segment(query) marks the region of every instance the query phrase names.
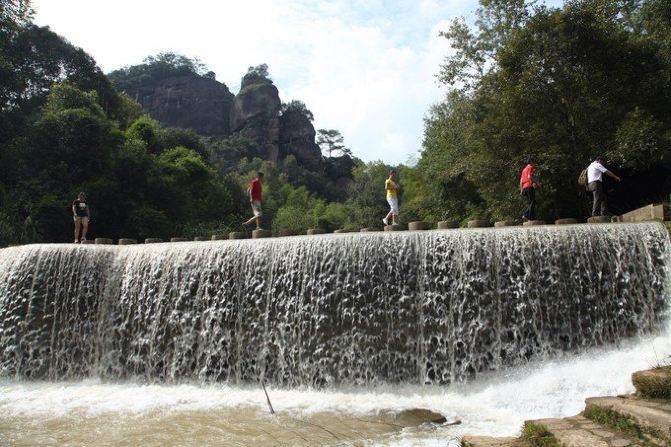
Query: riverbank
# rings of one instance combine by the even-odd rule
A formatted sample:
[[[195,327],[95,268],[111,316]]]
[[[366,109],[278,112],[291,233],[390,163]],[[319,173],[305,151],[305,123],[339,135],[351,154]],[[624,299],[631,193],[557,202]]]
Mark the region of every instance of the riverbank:
[[[544,419],[525,421],[521,436],[517,438],[494,438],[478,436],[465,436],[462,440],[462,447],[633,447],[666,446],[671,445],[671,366],[664,366],[634,373],[631,378],[637,392],[631,394],[588,398],[584,410],[578,415],[561,419]]]

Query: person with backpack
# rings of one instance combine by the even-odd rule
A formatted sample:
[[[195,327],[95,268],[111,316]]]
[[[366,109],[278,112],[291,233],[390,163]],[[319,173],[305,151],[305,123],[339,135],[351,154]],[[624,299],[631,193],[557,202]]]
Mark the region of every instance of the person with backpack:
[[[90,220],[90,210],[86,202],[86,195],[84,192],[80,192],[75,200],[73,201],[72,206],[73,218],[75,227],[74,230],[74,243],[85,242],[88,229],[88,224]],[[80,230],[81,232],[81,240],[80,237]]]
[[[262,184],[264,173],[259,171],[254,179],[249,183],[247,191],[253,213],[253,217],[242,224],[245,225],[250,225],[255,222],[257,230],[261,229],[262,211]]]
[[[536,220],[535,209],[536,205],[535,192],[535,188],[540,185],[534,179],[535,170],[534,160],[530,157],[528,160],[527,166],[522,170],[520,180],[520,194],[528,199],[528,204],[527,208],[522,216],[522,220]]]
[[[603,157],[599,156],[586,168],[587,180],[587,191],[592,192],[593,196],[593,201],[592,216],[603,216],[607,215],[607,204],[606,195],[603,186],[603,173],[619,182],[621,181],[620,177],[608,170],[603,164]]]

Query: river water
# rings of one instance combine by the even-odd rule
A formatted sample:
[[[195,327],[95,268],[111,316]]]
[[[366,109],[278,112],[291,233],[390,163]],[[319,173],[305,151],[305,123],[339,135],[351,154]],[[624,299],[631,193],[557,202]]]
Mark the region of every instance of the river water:
[[[276,415],[270,415],[263,391],[256,386],[232,386],[221,384],[145,385],[103,383],[97,380],[52,383],[5,380],[0,383],[0,445],[25,446],[91,445],[128,446],[201,445],[224,446],[304,446],[322,445],[341,446],[456,446],[458,437],[464,433],[507,436],[517,435],[525,419],[570,416],[582,411],[585,397],[627,393],[633,390],[630,379],[631,372],[660,364],[671,356],[671,335],[624,342],[618,347],[605,348],[502,371],[491,377],[482,377],[470,383],[445,387],[423,386],[380,386],[372,389],[344,388],[329,390],[267,388]],[[395,415],[412,408],[425,408],[441,413],[450,421],[458,419],[463,423],[458,426],[431,425],[407,426],[409,422],[396,420]]]

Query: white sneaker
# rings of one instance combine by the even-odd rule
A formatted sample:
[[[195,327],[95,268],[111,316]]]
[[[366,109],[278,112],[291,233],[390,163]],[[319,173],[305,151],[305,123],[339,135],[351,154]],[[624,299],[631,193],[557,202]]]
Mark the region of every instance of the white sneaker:
[[[382,219],[382,223],[383,222],[385,226],[389,225],[387,218],[386,217]]]
[[[77,240],[74,241],[75,245],[76,244],[80,242]]]

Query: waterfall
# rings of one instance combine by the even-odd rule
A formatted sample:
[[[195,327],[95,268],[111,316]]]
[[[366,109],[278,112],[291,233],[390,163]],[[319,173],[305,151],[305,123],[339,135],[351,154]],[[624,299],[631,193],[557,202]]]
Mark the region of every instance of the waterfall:
[[[664,225],[647,223],[326,235],[257,240],[223,241],[125,246],[33,245],[0,249],[0,377],[63,380],[91,377],[148,382],[216,381],[241,382],[263,380],[285,386],[306,385],[400,383],[449,383],[536,359],[555,356],[662,330],[667,319],[670,242]]]

